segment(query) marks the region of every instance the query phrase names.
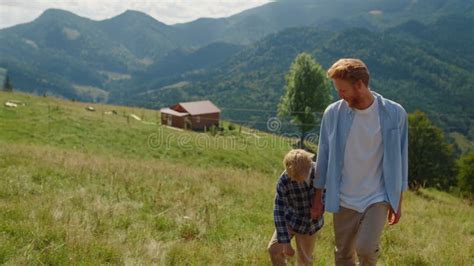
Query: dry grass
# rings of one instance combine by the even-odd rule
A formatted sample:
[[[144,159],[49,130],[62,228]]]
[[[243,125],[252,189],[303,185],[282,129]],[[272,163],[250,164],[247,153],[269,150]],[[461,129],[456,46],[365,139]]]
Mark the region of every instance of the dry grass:
[[[268,190],[273,184],[273,180],[260,174],[245,171],[222,168],[189,168],[185,165],[156,160],[144,161],[106,157],[51,148],[7,144],[1,143],[2,165],[9,165],[0,169],[2,178],[1,189],[2,229],[6,230],[1,239],[11,248],[10,252],[2,251],[3,259],[13,264],[40,261],[46,263],[64,262],[65,258],[75,261],[90,261],[143,263],[158,262],[158,257],[162,259],[195,262],[198,257],[182,255],[181,248],[190,252],[189,246],[202,245],[199,250],[205,251],[213,247],[202,262],[211,260],[216,247],[226,250],[225,242],[234,242],[234,237],[239,234],[239,227],[243,227],[240,238],[255,234],[254,230],[271,227],[271,214],[262,210],[264,206],[268,208],[271,195]],[[269,202],[252,202],[251,199],[265,194]],[[227,258],[231,261],[243,261],[245,254],[237,255]]]
[[[105,263],[179,265],[187,264],[198,265],[256,265],[269,264],[265,248],[273,229],[271,213],[275,181],[275,177],[260,173],[219,167],[213,168],[189,168],[186,164],[172,163],[160,160],[134,160],[127,158],[110,157],[46,147],[1,143],[0,192],[0,240],[3,244],[0,250],[0,261],[10,265],[29,264],[90,264]],[[441,192],[426,190],[419,195],[407,192],[403,217],[399,225],[387,228],[382,238],[383,252],[380,263],[390,265],[472,265],[473,259],[474,212],[471,206],[457,198]],[[327,224],[319,234],[315,255],[319,265],[332,264],[333,234],[330,214],[326,216]]]

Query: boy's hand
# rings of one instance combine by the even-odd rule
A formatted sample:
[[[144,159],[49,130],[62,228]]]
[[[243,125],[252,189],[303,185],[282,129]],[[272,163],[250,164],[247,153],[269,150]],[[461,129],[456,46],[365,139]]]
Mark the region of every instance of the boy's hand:
[[[283,245],[283,252],[285,256],[294,256],[295,252],[290,243],[286,243],[284,244]]]

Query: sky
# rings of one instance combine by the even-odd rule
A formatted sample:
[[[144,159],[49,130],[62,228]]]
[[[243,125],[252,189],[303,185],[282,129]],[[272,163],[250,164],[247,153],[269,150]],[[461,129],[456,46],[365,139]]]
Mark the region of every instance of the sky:
[[[55,0],[0,0],[0,28],[9,27],[18,24],[32,21],[43,13],[46,9],[53,8],[57,8],[70,11],[80,16],[86,17],[95,20],[101,20],[113,17],[127,10],[135,10],[143,12],[166,24],[171,24],[187,22],[194,20],[201,17],[226,17],[254,7],[263,5],[273,0],[164,0],[157,0],[153,1],[147,0],[65,0],[61,1]]]

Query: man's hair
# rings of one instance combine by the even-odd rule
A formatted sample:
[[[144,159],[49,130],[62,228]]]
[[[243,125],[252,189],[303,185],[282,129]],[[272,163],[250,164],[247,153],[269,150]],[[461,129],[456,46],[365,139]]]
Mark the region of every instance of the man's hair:
[[[300,182],[305,180],[308,176],[310,172],[312,165],[312,159],[313,155],[310,153],[302,149],[293,149],[286,154],[284,158],[283,163],[289,177],[293,180]]]
[[[368,87],[369,86],[370,76],[368,69],[364,62],[358,59],[350,58],[341,58],[330,67],[327,72],[327,76],[332,79],[338,79],[345,80],[353,84],[360,80]]]

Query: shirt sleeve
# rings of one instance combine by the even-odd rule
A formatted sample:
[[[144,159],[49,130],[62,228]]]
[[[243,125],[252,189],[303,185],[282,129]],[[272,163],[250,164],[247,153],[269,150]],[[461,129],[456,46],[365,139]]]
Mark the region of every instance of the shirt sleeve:
[[[328,124],[327,120],[328,114],[327,110],[324,114],[321,122],[319,140],[318,145],[318,149],[317,158],[315,166],[315,172],[314,187],[320,189],[325,188],[327,171],[328,157],[328,129],[327,131]]]
[[[401,126],[401,142],[400,140],[401,146],[401,152],[402,172],[402,191],[403,191],[407,190],[408,186],[408,121],[406,111],[403,110],[401,117],[401,123],[400,128]]]
[[[285,219],[285,209],[287,206],[288,200],[286,190],[284,183],[280,177],[277,186],[276,191],[274,211],[274,221],[277,234],[277,239],[279,243],[290,243],[291,240],[288,232],[288,228]]]

